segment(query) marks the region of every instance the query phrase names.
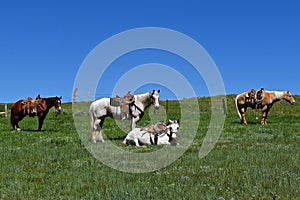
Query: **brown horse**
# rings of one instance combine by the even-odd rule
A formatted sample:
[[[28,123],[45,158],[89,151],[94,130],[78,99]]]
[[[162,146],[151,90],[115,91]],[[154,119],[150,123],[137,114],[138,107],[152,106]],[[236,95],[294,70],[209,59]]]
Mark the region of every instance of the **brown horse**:
[[[15,129],[19,131],[21,130],[18,124],[19,120],[20,122],[27,114],[30,117],[38,116],[39,125],[38,126],[38,131],[41,131],[44,120],[49,111],[50,108],[55,107],[57,113],[60,113],[61,109],[61,98],[63,97],[58,97],[42,98],[38,95],[35,100],[28,98],[28,100],[20,100],[18,101],[14,104],[13,105],[11,109],[11,116],[10,121],[11,127],[14,131]]]
[[[292,104],[296,103],[293,97],[290,92],[290,91],[283,92],[277,91],[266,91],[262,89],[256,92],[256,91],[252,89],[252,90],[248,92],[244,92],[241,94],[237,95],[235,102],[238,114],[241,120],[240,124],[247,124],[246,118],[245,117],[245,113],[247,109],[247,107],[251,107],[253,109],[262,109],[262,117],[261,124],[266,124],[267,122],[267,116],[269,111],[275,102],[277,102],[281,100],[284,100]]]

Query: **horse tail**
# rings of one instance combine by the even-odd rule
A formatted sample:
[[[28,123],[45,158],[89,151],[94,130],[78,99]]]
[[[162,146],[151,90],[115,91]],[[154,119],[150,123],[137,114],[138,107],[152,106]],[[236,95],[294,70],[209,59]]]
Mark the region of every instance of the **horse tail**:
[[[10,125],[13,130],[15,128],[14,125],[15,127],[14,122],[14,116],[13,105],[11,109],[10,121]]]
[[[93,115],[92,106],[91,106],[89,111],[90,119],[91,128],[93,129],[94,125],[95,119]]]
[[[240,96],[241,95],[237,95],[235,99],[235,103],[238,115],[239,115],[240,119],[242,119],[242,117],[239,111],[238,104],[238,99]]]

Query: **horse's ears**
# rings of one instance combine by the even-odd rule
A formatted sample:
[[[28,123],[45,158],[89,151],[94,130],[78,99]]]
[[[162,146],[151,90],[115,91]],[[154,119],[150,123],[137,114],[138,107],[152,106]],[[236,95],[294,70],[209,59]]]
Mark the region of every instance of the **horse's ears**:
[[[287,93],[290,94],[290,90],[288,90]]]
[[[62,99],[62,96],[60,96],[59,99]]]
[[[156,91],[158,92],[156,93],[160,93],[160,89]],[[152,93],[153,95],[155,92],[155,90],[153,90]]]
[[[180,120],[178,118],[177,121],[178,125],[180,122]]]

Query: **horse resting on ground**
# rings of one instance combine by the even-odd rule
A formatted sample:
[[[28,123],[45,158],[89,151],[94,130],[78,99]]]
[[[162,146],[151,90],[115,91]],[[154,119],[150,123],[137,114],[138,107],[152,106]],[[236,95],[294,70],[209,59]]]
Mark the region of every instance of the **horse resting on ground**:
[[[128,93],[127,95],[120,99],[120,97],[114,98],[113,99],[109,98],[102,98],[95,101],[91,103],[89,112],[91,120],[91,125],[93,132],[91,138],[93,142],[100,141],[104,142],[102,134],[102,128],[105,118],[108,117],[119,120],[125,120],[123,119],[131,120],[131,130],[135,128],[137,123],[144,114],[145,109],[149,107],[152,103],[155,109],[159,109],[159,96],[160,90],[153,91],[142,94],[132,95]],[[115,102],[117,98],[117,104]]]
[[[124,138],[123,144],[128,145],[133,145],[137,146],[144,145],[177,145],[176,139],[179,132],[179,119],[177,120],[171,120],[166,124],[159,122],[154,125],[152,125],[148,128],[135,128],[129,132],[125,139]]]
[[[33,117],[38,116],[39,125],[38,126],[38,131],[41,131],[44,120],[49,111],[49,109],[53,107],[54,106],[56,110],[56,113],[59,114],[61,110],[61,98],[63,97],[59,97],[41,98],[39,94],[34,101],[30,96],[29,98],[25,100],[20,100],[13,104],[11,111],[10,123],[12,130],[16,130],[20,131],[21,130],[18,123],[27,115],[30,117]]]
[[[262,117],[261,124],[265,124],[267,123],[267,119],[268,113],[275,102],[277,102],[281,100],[285,100],[291,104],[295,104],[295,100],[291,94],[290,91],[265,91],[262,87],[259,91],[255,91],[254,89],[248,92],[244,92],[236,96],[235,102],[238,114],[241,120],[240,123],[243,124],[247,124],[246,118],[245,117],[245,113],[248,107],[250,107],[253,109],[262,109]]]

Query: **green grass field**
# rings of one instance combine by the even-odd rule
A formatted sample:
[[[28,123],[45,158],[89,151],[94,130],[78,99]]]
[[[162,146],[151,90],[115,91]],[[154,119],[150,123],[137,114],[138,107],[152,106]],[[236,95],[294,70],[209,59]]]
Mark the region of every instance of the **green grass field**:
[[[0,117],[0,199],[224,199],[300,199],[300,105],[296,103],[293,107],[286,102],[279,102],[274,105],[269,114],[267,125],[260,125],[260,111],[247,110],[247,117],[249,123],[247,126],[239,124],[239,119],[235,108],[233,95],[228,95],[227,100],[227,113],[223,132],[213,150],[201,160],[198,155],[203,139],[206,134],[210,120],[211,108],[209,98],[199,98],[200,119],[197,134],[192,144],[182,156],[170,165],[160,170],[148,173],[126,173],[115,170],[101,163],[88,152],[75,129],[72,112],[72,107],[70,103],[63,105],[64,112],[57,118],[53,112],[49,112],[44,124],[42,132],[36,132],[37,126],[37,118],[25,118],[20,124],[22,131],[18,132],[10,130],[9,119]],[[123,147],[121,143],[126,134],[117,127],[113,120],[107,119],[104,125],[104,130],[106,134],[116,145],[129,151],[140,152],[156,151],[159,147],[154,146],[138,149],[135,147]],[[168,117],[174,119],[181,117],[179,102],[169,100]],[[140,122],[139,126],[147,125],[151,120],[147,112]],[[189,132],[187,127],[184,127],[180,134],[187,136]],[[300,102],[300,96],[295,96],[296,101]],[[162,109],[167,102],[161,102]]]

